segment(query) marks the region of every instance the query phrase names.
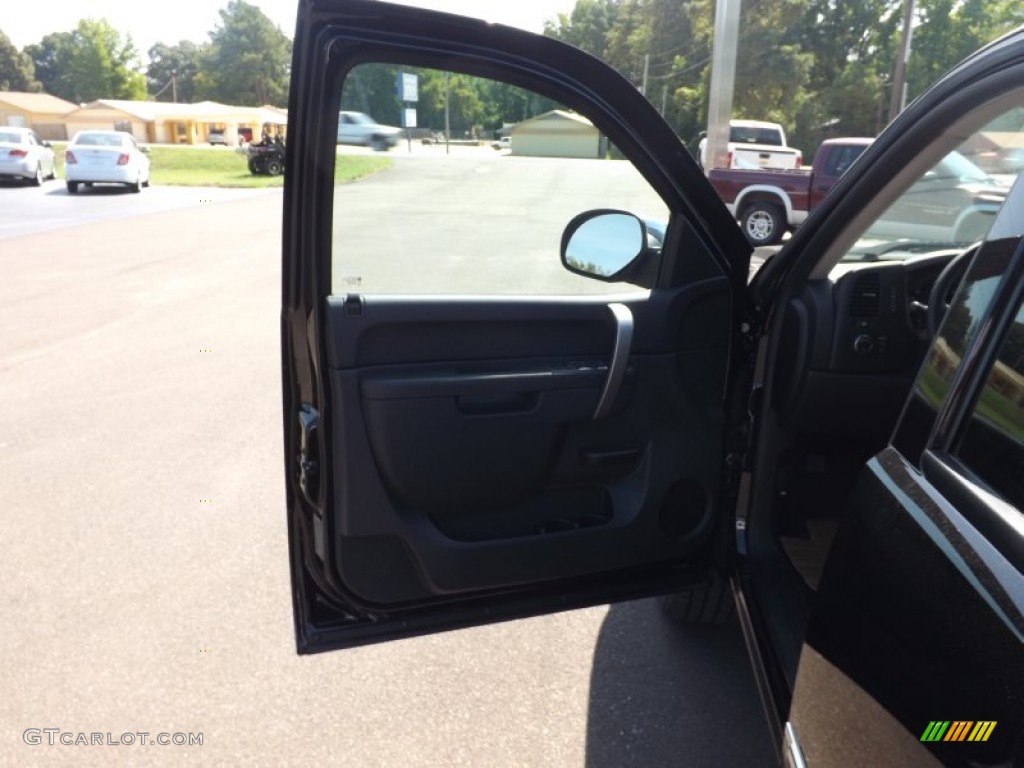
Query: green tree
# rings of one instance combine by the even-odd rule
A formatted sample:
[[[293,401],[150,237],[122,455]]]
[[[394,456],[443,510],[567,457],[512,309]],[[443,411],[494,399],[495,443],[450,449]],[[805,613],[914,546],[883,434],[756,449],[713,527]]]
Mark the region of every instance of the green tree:
[[[917,12],[918,22],[912,39],[911,54],[907,70],[907,84],[908,100],[920,94],[941,75],[979,47],[1024,23],[1024,6],[1017,0],[918,0]]]
[[[31,92],[41,90],[42,86],[35,77],[34,65],[30,57],[15,47],[6,34],[0,31],[0,91],[22,91]]]
[[[347,76],[343,84],[339,110],[364,112],[383,124],[399,125],[401,106],[397,99],[397,79],[398,67],[392,65],[372,63],[359,65],[353,68]],[[426,125],[422,120],[418,120],[422,124]]]
[[[888,84],[899,40],[899,31],[902,15],[902,0],[863,0],[853,3],[842,0],[808,0],[802,18],[798,21],[794,39],[811,58],[811,67],[806,88],[809,98],[805,99],[795,115],[796,123],[790,135],[791,142],[805,150],[807,162],[819,142],[831,135],[874,136],[885,122],[889,96]]]
[[[450,129],[453,137],[458,138],[468,134],[491,139],[505,123],[516,123],[559,107],[557,103],[540,95],[503,82],[437,70],[374,63],[360,65],[352,69],[342,87],[339,109],[367,113],[383,124],[400,124],[402,106],[397,99],[396,80],[399,71],[416,74],[418,79],[417,125],[421,128],[442,132],[445,127],[445,100],[447,92]]]
[[[642,83],[645,57],[650,51],[649,43],[651,32],[647,10],[647,0],[620,0],[615,16],[615,21],[608,33],[604,60],[639,87]]]
[[[36,77],[45,91],[61,97],[68,92],[68,85],[61,82],[70,70],[70,55],[73,37],[71,32],[48,33],[38,44],[26,46],[25,53],[33,62]]]
[[[608,35],[615,23],[619,7],[617,0],[579,0],[569,14],[559,14],[556,20],[545,22],[544,34],[576,46],[600,58],[605,58],[608,41]]]
[[[145,77],[141,74],[137,53],[129,35],[123,40],[118,32],[105,20],[82,19],[72,32],[53,33],[45,36],[39,44],[27,47],[26,52],[33,60],[37,76],[46,91],[70,101],[86,102],[101,98],[126,99],[144,99],[146,95]]]
[[[159,42],[148,50],[149,64],[146,74],[149,93],[154,95],[159,94],[158,100],[171,101],[175,99],[180,102],[188,103],[196,100],[196,78],[199,71],[200,61],[203,54],[199,46],[192,42],[184,40],[172,46]]]
[[[286,104],[291,60],[291,41],[258,7],[241,0],[231,0],[220,12],[221,22],[210,34],[210,51],[201,57],[195,84],[200,97],[236,104]]]
[[[904,0],[748,0],[743,3],[733,108],[734,116],[782,122],[792,143],[805,151],[807,159],[822,139],[830,135],[874,135],[887,120],[893,68],[899,43]],[[681,137],[690,141],[706,126],[716,0],[578,0],[572,11],[547,24],[544,33],[597,54],[639,87],[647,69],[647,95]],[[983,44],[1024,23],[1024,5],[1018,0],[916,0],[918,9],[907,79],[909,96],[914,97],[950,67]]]

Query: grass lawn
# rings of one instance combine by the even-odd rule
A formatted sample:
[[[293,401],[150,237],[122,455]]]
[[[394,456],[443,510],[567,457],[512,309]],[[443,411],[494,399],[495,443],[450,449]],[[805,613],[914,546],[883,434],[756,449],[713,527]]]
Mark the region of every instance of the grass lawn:
[[[248,170],[246,156],[233,151],[191,147],[167,147],[151,144],[149,154],[153,185],[258,188],[283,186],[283,176],[274,177],[251,174]],[[386,158],[351,155],[338,155],[335,169],[335,184],[349,182],[387,167],[391,164],[391,160]],[[53,147],[58,161],[58,177],[63,178],[63,161],[65,144],[54,143]]]

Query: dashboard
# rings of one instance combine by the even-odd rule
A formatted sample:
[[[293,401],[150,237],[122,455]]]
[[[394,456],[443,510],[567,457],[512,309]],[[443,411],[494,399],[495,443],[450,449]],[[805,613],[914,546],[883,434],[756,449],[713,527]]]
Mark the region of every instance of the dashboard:
[[[927,325],[927,305],[932,287],[944,267],[962,251],[949,249],[897,260],[841,263],[824,279],[809,282],[802,294],[786,308],[773,401],[782,422],[797,432],[887,437],[897,418],[931,339]]]

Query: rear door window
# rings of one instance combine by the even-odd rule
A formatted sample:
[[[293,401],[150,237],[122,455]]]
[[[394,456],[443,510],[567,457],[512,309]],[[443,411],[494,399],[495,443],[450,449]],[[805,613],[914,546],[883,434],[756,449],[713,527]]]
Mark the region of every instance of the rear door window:
[[[999,352],[964,429],[957,452],[960,458],[971,470],[997,493],[1018,508],[1024,508],[1024,305],[1022,305],[1002,342]]]

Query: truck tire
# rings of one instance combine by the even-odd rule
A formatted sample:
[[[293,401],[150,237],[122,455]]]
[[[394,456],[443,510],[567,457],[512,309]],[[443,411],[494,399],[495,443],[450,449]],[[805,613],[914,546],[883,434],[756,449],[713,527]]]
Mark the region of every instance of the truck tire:
[[[728,581],[715,574],[710,581],[687,590],[665,596],[661,600],[661,607],[664,614],[673,621],[682,624],[723,624],[732,620],[735,615],[735,603]]]
[[[766,200],[756,200],[744,207],[740,217],[741,227],[749,243],[755,247],[775,244],[780,242],[786,230],[786,223],[784,211],[780,205]]]

